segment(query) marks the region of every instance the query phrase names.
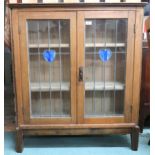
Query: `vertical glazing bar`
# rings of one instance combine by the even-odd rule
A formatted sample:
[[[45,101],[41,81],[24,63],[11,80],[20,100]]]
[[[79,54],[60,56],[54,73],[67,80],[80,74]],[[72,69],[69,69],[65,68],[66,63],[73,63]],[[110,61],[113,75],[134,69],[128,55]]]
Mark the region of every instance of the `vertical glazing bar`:
[[[92,71],[91,69],[92,76],[92,80],[93,82],[93,77],[94,69],[93,65],[94,59],[93,61],[94,57],[94,52],[92,52],[91,55],[91,63],[92,63],[91,67]],[[93,91],[91,91],[92,98],[91,102],[92,100],[92,106],[91,104],[92,108],[92,116],[93,114],[93,108],[94,100],[93,95]],[[92,43],[93,41],[93,35],[95,34],[91,33],[93,34],[92,37]],[[92,81],[92,86],[94,84]],[[94,23],[94,20],[93,21]]]
[[[84,96],[85,94],[84,101],[84,116],[86,113],[86,91],[85,93],[86,89],[86,82],[85,77],[86,65],[86,19],[85,21],[84,28],[85,26],[84,31],[84,64],[85,66],[83,67],[84,71],[83,69],[84,75],[84,80],[83,78],[84,82],[84,94],[85,92]]]
[[[94,34],[94,55],[93,68],[93,81],[94,79],[93,83],[94,81],[93,95],[93,111],[94,115],[96,111],[95,104],[95,70],[96,56],[96,21],[95,19],[93,24]]]
[[[28,35],[27,40],[28,44],[28,48],[29,54],[28,52],[29,58],[28,56],[29,61],[28,59],[29,65],[29,70],[31,69],[30,66],[31,62],[31,58],[29,57],[31,57],[30,48],[29,47],[30,43],[29,36],[30,38],[29,29],[29,25],[31,22],[29,24],[29,20],[26,24],[27,24],[27,30],[26,31]],[[32,110],[32,94],[30,93],[32,93],[31,89],[30,89],[29,93],[30,97],[30,115],[32,116],[33,115]],[[33,72],[29,71],[29,80],[30,79],[29,83],[30,87],[29,88],[31,88],[31,76],[32,76],[31,73]],[[32,56],[33,56],[33,55],[32,54]]]
[[[104,74],[104,93],[103,91],[104,95],[103,93],[104,99],[104,115],[106,115],[105,106],[105,102],[106,104],[105,99],[105,90],[106,92],[105,88],[106,90],[105,81],[105,62],[103,62]],[[106,31],[107,27],[107,23],[106,25],[107,21],[106,19],[105,21],[105,30],[104,28],[105,38],[104,46],[106,49],[106,39],[107,31],[106,33],[107,29]]]
[[[113,112],[114,116],[115,114],[115,104],[116,90],[116,79],[117,69],[116,71],[117,67],[116,69],[117,61],[117,26],[118,20],[115,20],[115,50],[114,63],[114,99]]]
[[[41,90],[41,68],[40,70],[41,66],[40,68],[41,63],[40,54],[40,37],[39,30],[40,32],[39,28],[40,30],[39,20],[37,23],[37,31],[38,45],[38,59],[39,73],[39,89],[40,103],[40,114],[41,112],[40,117],[42,116],[42,105],[41,101],[42,97]]]
[[[63,114],[63,108],[62,95],[62,85],[61,87],[62,83],[62,75],[61,77],[62,71],[62,64],[61,51],[61,23],[59,19],[59,26],[58,24],[59,33],[58,31],[59,35],[59,52],[60,64],[60,68],[59,72],[60,70],[59,74],[60,78],[59,76],[60,82],[60,100],[61,104],[62,108],[61,106],[62,110],[61,108],[61,114]]]
[[[125,79],[126,79],[127,33],[128,33],[128,29],[127,29],[128,24],[127,24],[127,20],[126,19],[124,19],[125,20],[125,41],[124,42],[125,42],[125,49],[124,49],[125,50],[123,54],[123,59],[124,59],[125,64],[123,65],[124,66],[124,80],[123,83],[125,87],[122,96],[125,97],[125,89],[126,89],[126,85],[125,85],[126,82],[125,82]],[[125,98],[124,98],[125,101]],[[122,22],[122,21],[121,22]],[[123,104],[124,104],[124,103]],[[124,106],[124,105],[123,105]],[[123,112],[124,112],[124,111]]]
[[[50,117],[52,114],[52,106],[51,93],[52,92],[51,85],[51,63],[49,63],[49,80],[50,90],[49,94],[50,92],[50,107],[51,105],[50,110]],[[48,20],[48,47],[50,51],[50,49],[51,35],[50,34],[50,20]]]
[[[101,115],[103,115],[103,96],[101,91]],[[103,72],[104,67],[102,62],[102,70],[101,77],[101,81],[104,80],[104,74],[103,76],[104,70]],[[104,25],[105,24],[105,20],[101,20],[103,21],[102,22],[104,21]],[[103,34],[103,40],[105,36]],[[104,32],[103,28],[102,31],[103,32]],[[104,42],[103,41],[103,43],[104,43]]]
[[[124,53],[125,51],[124,56],[125,63],[124,68],[124,83],[125,85],[126,73],[126,62],[127,48],[127,32],[128,34],[127,29],[127,24],[128,26],[127,21],[126,19],[125,22],[125,49]],[[121,20],[121,22],[122,22],[122,21]]]

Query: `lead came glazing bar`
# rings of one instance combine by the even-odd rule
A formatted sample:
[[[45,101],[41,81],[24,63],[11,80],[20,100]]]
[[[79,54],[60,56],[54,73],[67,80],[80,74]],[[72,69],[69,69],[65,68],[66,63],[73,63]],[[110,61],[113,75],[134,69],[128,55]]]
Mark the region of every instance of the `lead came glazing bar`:
[[[116,69],[117,59],[117,52],[116,54],[117,50],[117,46],[115,46],[115,53],[114,57],[115,55],[114,60],[115,58],[114,63],[114,104],[113,111],[114,113],[112,114],[115,114],[115,104],[116,90],[116,85],[115,87],[116,82],[116,78],[117,70],[116,71],[117,67]],[[117,26],[118,20],[115,20],[115,45],[117,45]]]
[[[30,79],[29,83],[30,89],[29,87],[30,93],[29,92],[30,95],[30,112],[32,117],[32,97],[31,92],[32,94],[31,87],[31,76],[30,65],[31,63],[30,58],[31,56],[30,47],[28,51],[29,51],[29,55],[28,59],[29,57],[28,63],[29,61],[29,75]],[[27,34],[28,32],[28,38],[27,36],[28,44],[28,48],[30,43],[29,37],[30,37],[29,28],[29,24],[32,23],[28,21],[27,25],[28,29]],[[31,39],[32,38],[30,38],[30,39]]]
[[[61,53],[61,23],[59,19],[58,23],[59,21],[58,25],[59,24],[58,26],[59,32],[58,31],[59,35],[59,52],[60,64],[60,68],[59,72],[60,70],[59,74],[60,78],[59,76],[60,82],[60,98],[61,106],[62,110],[61,108],[61,113],[63,116],[63,108],[62,95],[62,88],[61,87],[62,81],[61,77],[62,79],[61,75],[62,71],[62,66]]]
[[[40,67],[41,63],[40,65],[41,62],[40,59],[41,61],[40,56],[40,46],[39,48],[40,40],[40,36],[39,31],[40,27],[39,24],[39,20],[37,23],[37,30],[38,44],[38,57],[39,55],[38,59],[39,73],[39,87],[40,91],[39,89],[40,103],[40,113],[41,111],[40,118],[42,115],[42,105],[41,101],[42,97],[41,90],[41,71]]]
[[[94,50],[91,56],[92,66],[91,64],[92,71],[91,69],[92,75],[92,82],[93,80],[93,75],[94,71],[93,62],[94,54]],[[92,116],[93,114],[93,110],[94,100],[93,96],[92,97]],[[93,92],[91,92],[91,96],[92,94],[93,95]],[[92,38],[92,43],[93,41],[93,36]],[[92,22],[94,21],[93,19]],[[92,32],[92,34],[93,34],[93,33]]]
[[[96,107],[95,102],[95,69],[96,57],[96,53],[95,55],[96,51],[96,21],[95,19],[93,23],[94,35],[94,55],[93,68],[93,76],[94,84],[93,97],[93,111],[94,115],[96,111],[95,105]]]
[[[49,79],[50,89],[50,93],[49,91],[50,95],[50,106],[51,104],[50,111],[50,116],[52,116],[52,102],[51,95],[52,91],[51,84],[51,63],[49,63]],[[50,32],[50,20],[48,20],[48,47],[50,51],[50,43],[51,39]]]
[[[104,98],[103,100],[103,95],[102,95],[101,96],[101,113],[103,116],[103,102]],[[101,80],[104,80],[104,74],[103,76],[104,70],[104,65],[102,61],[102,70],[101,77],[102,75]],[[103,20],[104,22],[104,28],[105,26],[105,20]],[[104,41],[104,37],[105,37],[103,34],[103,39]],[[102,30],[104,31],[103,28]],[[104,32],[104,34],[105,34],[105,33]],[[103,43],[104,43],[104,42],[103,41]],[[102,91],[101,93],[102,94]]]
[[[105,106],[106,105],[105,102],[105,63],[103,63],[104,69],[104,115],[106,115]],[[105,20],[105,31],[104,29],[105,37],[105,43],[104,47],[106,48],[106,37],[107,33],[106,30],[107,24],[107,20]]]

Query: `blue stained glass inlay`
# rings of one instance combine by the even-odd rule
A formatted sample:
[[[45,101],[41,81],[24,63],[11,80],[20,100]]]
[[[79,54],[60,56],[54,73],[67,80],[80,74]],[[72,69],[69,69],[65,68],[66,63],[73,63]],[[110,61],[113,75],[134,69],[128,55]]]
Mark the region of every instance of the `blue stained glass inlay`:
[[[99,52],[99,56],[102,62],[106,62],[111,58],[112,54],[111,50],[109,49],[100,49]]]
[[[54,50],[44,50],[43,55],[44,60],[48,62],[53,62],[55,59],[56,55],[56,51]]]

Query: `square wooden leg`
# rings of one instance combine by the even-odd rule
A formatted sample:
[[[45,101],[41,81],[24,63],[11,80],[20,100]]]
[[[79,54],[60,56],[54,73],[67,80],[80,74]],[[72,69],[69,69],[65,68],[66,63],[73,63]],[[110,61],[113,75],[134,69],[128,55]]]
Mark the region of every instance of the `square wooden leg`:
[[[23,150],[23,133],[21,129],[17,129],[16,132],[16,152],[21,153]]]
[[[139,126],[136,126],[132,129],[131,134],[131,149],[135,151],[139,150],[138,149],[139,135]]]

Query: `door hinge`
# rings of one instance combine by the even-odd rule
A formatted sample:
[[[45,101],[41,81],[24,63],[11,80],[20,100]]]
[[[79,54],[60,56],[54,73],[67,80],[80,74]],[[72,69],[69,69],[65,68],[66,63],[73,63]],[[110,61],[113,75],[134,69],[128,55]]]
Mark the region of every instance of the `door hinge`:
[[[132,113],[132,105],[130,105],[130,113]]]
[[[136,32],[136,27],[134,23],[134,35]]]
[[[19,24],[18,32],[20,35],[21,32],[21,28]]]
[[[22,105],[22,111],[24,117],[24,107]]]

